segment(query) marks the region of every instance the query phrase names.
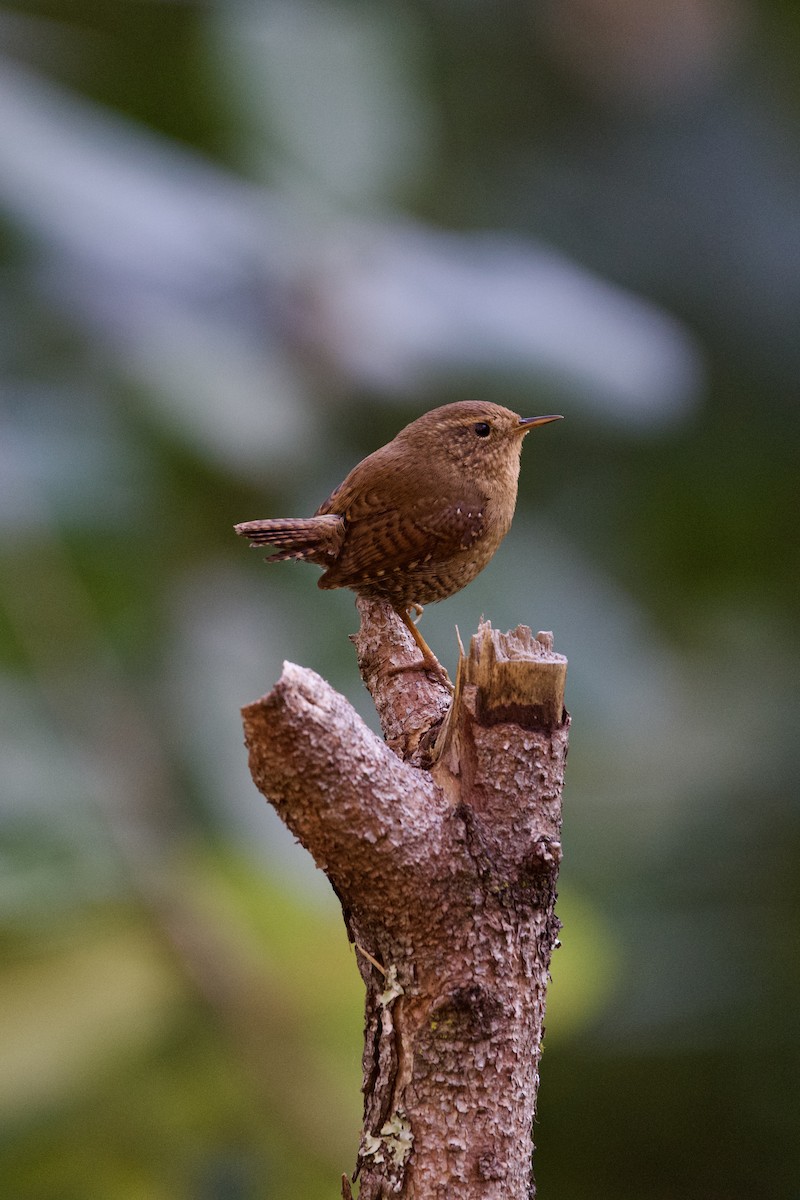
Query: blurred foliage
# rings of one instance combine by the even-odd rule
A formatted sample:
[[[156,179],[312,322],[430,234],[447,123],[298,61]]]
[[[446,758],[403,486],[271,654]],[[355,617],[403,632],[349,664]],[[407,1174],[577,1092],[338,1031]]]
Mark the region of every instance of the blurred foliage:
[[[791,1200],[800,1174],[798,1006],[797,485],[800,180],[797,6],[741,0],[593,5],[582,0],[485,6],[414,0],[385,9],[354,0],[176,3],[165,0],[2,0],[0,17],[0,1178],[14,1199],[331,1197],[355,1160],[359,1122],[361,987],[334,897],[251,787],[237,708],[272,685],[286,657],[317,668],[375,725],[347,637],[356,625],[350,594],[320,594],[307,567],[266,568],[230,535],[235,520],[311,511],[354,463],[427,406],[479,393],[528,413],[559,407],[569,418],[526,444],[517,521],[495,562],[467,591],[425,614],[425,635],[449,665],[482,611],[498,626],[550,627],[570,661],[571,750],[560,907],[563,947],[555,956],[536,1143],[540,1194],[615,1200]]]

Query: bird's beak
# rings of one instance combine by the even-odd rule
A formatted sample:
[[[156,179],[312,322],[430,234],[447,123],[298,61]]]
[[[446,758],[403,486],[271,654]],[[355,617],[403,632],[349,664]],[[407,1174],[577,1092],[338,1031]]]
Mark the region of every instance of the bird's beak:
[[[534,427],[555,421],[563,419],[563,415],[547,415],[527,418],[520,418],[519,424],[514,431],[516,433],[524,434]]]

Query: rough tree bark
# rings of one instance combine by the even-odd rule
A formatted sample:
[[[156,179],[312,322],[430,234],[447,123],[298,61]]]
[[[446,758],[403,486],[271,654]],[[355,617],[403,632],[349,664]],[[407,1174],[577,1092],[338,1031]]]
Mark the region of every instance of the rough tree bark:
[[[549,963],[559,926],[554,910],[560,854],[561,796],[570,720],[563,706],[566,660],[552,650],[552,637],[522,627],[503,635],[482,622],[468,655],[460,658],[454,696],[426,673],[395,670],[416,660],[419,652],[399,620],[383,602],[358,600],[362,627],[355,640],[362,676],[377,705],[385,742],[369,731],[349,703],[313,672],[287,663],[273,692],[242,710],[254,782],[330,880],[340,900],[367,992],[363,1067],[364,1121],[356,1171],[362,1200],[399,1196],[411,1200],[529,1200],[533,1195],[532,1140]],[[345,1176],[341,1194],[353,1194]]]

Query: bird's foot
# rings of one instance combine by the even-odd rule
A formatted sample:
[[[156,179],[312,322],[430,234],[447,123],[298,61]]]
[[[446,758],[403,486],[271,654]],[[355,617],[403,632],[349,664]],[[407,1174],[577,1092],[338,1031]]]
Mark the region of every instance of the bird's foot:
[[[410,610],[414,609],[418,616],[423,612],[422,606],[414,601],[406,606],[395,610],[421,652],[422,658],[418,661],[391,668],[389,674],[396,674],[408,671],[416,671],[423,670],[427,671],[446,687],[451,694],[455,691],[445,668],[441,664],[425,641],[411,616]]]
[[[452,694],[454,693],[454,686],[444,666],[434,657],[429,658],[424,657],[416,661],[393,666],[388,669],[387,674],[391,676],[412,671],[427,671]]]

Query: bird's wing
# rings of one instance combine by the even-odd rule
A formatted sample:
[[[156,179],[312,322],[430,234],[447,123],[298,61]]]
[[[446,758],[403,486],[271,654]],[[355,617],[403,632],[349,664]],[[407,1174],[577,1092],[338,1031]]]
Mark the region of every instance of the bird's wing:
[[[469,477],[459,481],[456,499],[449,484],[447,502],[432,487],[426,464],[399,460],[389,445],[378,450],[360,462],[317,511],[317,515],[338,514],[345,520],[344,542],[336,561],[326,573],[324,586],[355,586],[359,581],[376,576],[378,571],[402,570],[414,564],[443,562],[460,550],[469,548],[481,535],[486,497]]]
[[[456,500],[449,496],[447,504],[431,498],[430,491],[410,490],[404,486],[400,497],[386,480],[367,489],[352,491],[348,497],[334,495],[336,506],[345,518],[344,543],[337,559],[325,577],[327,586],[352,586],[388,573],[400,572],[429,563],[432,568],[472,545],[482,534],[485,499],[469,480],[465,481]],[[346,506],[340,502],[346,498],[348,502]]]
[[[461,489],[457,500],[433,507],[419,505],[413,516],[415,527],[434,545],[437,554],[446,555],[469,549],[482,535],[485,524],[486,497],[476,487],[466,486]]]
[[[360,514],[379,507],[389,507],[396,503],[401,482],[391,460],[385,453],[387,448],[383,447],[357,464],[344,480],[319,507],[315,515],[337,514],[346,517],[349,513],[357,519]]]

